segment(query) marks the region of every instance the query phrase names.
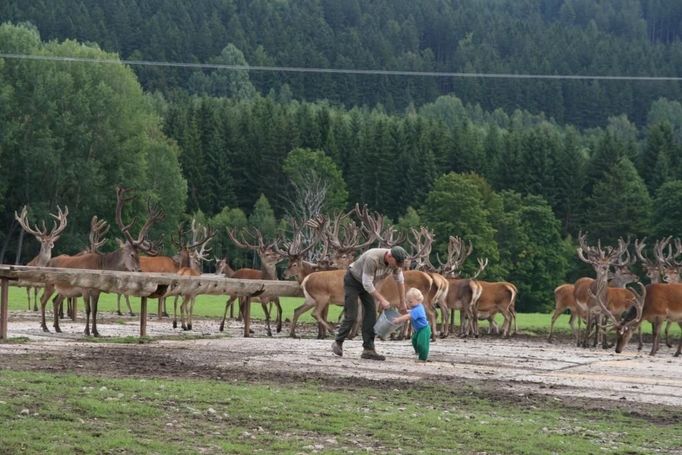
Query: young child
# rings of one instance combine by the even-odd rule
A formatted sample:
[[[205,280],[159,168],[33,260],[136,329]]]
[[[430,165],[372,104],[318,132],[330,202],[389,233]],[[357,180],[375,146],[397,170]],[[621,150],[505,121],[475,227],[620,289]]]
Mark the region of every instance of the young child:
[[[412,338],[412,345],[420,361],[426,362],[428,358],[431,333],[431,329],[427,320],[425,309],[423,303],[423,295],[417,288],[410,288],[406,293],[405,297],[407,305],[410,309],[407,314],[395,318],[392,322],[395,324],[409,320],[411,320],[413,333]]]

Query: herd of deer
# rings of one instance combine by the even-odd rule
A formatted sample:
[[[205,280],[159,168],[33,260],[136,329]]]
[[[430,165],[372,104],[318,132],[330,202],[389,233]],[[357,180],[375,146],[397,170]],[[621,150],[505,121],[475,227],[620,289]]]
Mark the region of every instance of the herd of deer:
[[[322,338],[334,329],[328,320],[329,304],[344,305],[343,278],[347,268],[357,255],[370,246],[389,247],[402,243],[410,251],[404,274],[406,288],[415,287],[425,295],[425,305],[432,327],[437,327],[437,310],[441,309],[440,337],[447,337],[455,328],[454,313],[460,311],[459,336],[479,336],[478,320],[489,320],[489,332],[500,332],[495,322],[497,313],[503,316],[502,335],[506,337],[516,332],[516,286],[507,282],[487,282],[476,279],[488,264],[480,259],[477,274],[468,278],[460,276],[463,265],[472,252],[472,245],[455,236],[449,237],[447,260],[436,266],[430,261],[433,235],[427,228],[412,229],[409,235],[400,234],[377,213],[356,205],[353,210],[330,217],[319,216],[305,221],[291,221],[292,236],[266,242],[261,232],[253,228],[239,232],[228,230],[229,237],[239,247],[255,251],[260,261],[261,269],[244,268],[233,271],[227,258],[216,259],[216,274],[236,279],[277,280],[277,263],[289,261],[283,273],[285,279],[297,279],[306,300],[294,312],[291,322],[290,335],[295,338],[297,321],[309,309],[318,323],[318,337]],[[579,346],[587,346],[594,334],[593,347],[601,341],[606,348],[608,328],[614,328],[617,334],[616,351],[620,352],[636,330],[640,333],[639,349],[642,345],[640,323],[645,320],[652,322],[654,337],[652,356],[658,349],[659,332],[664,321],[682,323],[682,285],[680,281],[682,242],[675,240],[675,253],[669,238],[656,241],[653,261],[646,257],[644,241],[635,241],[635,255],[630,256],[629,241],[620,240],[617,247],[588,246],[585,235],[579,235],[578,258],[594,267],[596,278],[580,278],[573,284],[565,284],[555,288],[556,308],[551,318],[549,342],[556,319],[567,310],[571,313],[569,322]],[[201,275],[202,262],[207,261],[208,245],[216,233],[192,223],[191,240],[183,243],[184,233],[181,227],[175,244],[178,252],[174,257],[158,255],[158,246],[146,238],[150,227],[164,217],[163,213],[148,205],[148,216],[136,239],[130,233],[132,223],[124,226],[121,208],[130,200],[125,189],[117,188],[116,223],[125,237],[114,252],[100,253],[108,226],[102,219],[92,218],[89,248],[73,256],[63,255],[51,258],[51,250],[67,224],[68,208],[52,215],[56,220],[51,231],[28,224],[26,207],[16,217],[22,228],[41,243],[40,253],[27,265],[56,267],[167,273],[195,276]],[[45,307],[53,293],[54,329],[59,332],[59,309],[64,298],[84,297],[86,316],[85,334],[98,336],[96,319],[99,290],[60,285],[46,285],[41,298],[41,326],[46,332]],[[265,313],[267,334],[271,336],[270,315],[274,306],[277,332],[282,329],[282,309],[278,295],[262,294],[256,297],[239,297],[239,315],[243,316],[246,336],[250,333],[249,307],[252,302],[260,303]],[[192,330],[192,310],[199,287],[181,293],[181,328]],[[399,303],[398,286],[391,276],[376,287],[396,307]],[[630,268],[638,257],[651,283],[644,288]],[[223,331],[228,311],[234,316],[233,306],[238,297],[228,297],[219,330]],[[170,293],[160,292],[158,316],[164,313],[164,297]],[[575,321],[586,321],[586,329],[581,334],[575,327]],[[177,326],[177,293],[173,326]],[[640,291],[625,286],[637,282]],[[682,348],[682,338],[675,355],[679,355]],[[666,344],[670,345],[666,326]],[[37,294],[34,288],[34,309]]]
[[[284,272],[285,279],[295,278],[300,283],[305,299],[304,304],[295,309],[291,324],[290,335],[295,338],[297,321],[302,314],[313,309],[313,315],[318,322],[319,338],[333,330],[327,318],[330,303],[343,306],[343,275],[358,253],[373,245],[387,247],[408,241],[413,253],[406,262],[416,267],[404,272],[406,286],[419,288],[425,296],[431,322],[436,326],[436,309],[440,307],[443,317],[441,336],[447,336],[454,327],[454,311],[460,310],[460,336],[478,335],[478,318],[490,320],[491,330],[498,330],[493,318],[499,313],[504,316],[503,335],[508,336],[515,321],[516,288],[511,283],[489,283],[475,279],[487,265],[487,261],[479,261],[479,271],[472,278],[459,278],[459,272],[473,249],[457,237],[450,237],[447,261],[436,267],[429,260],[433,235],[427,228],[413,229],[409,240],[384,222],[384,216],[356,206],[353,210],[328,218],[320,216],[304,222],[291,222],[293,233],[290,239],[279,238],[266,243],[261,232],[253,228],[239,232],[230,229],[227,234],[238,247],[254,250],[260,259],[261,268],[232,270],[226,258],[216,260],[216,273],[230,278],[277,280],[276,265],[287,260],[289,265]],[[148,216],[136,239],[130,233],[132,224],[124,225],[122,218],[122,207],[131,200],[126,189],[117,188],[116,222],[125,238],[114,252],[106,253],[99,252],[109,225],[93,216],[89,248],[75,255],[51,256],[54,244],[67,226],[68,209],[51,215],[57,220],[49,232],[43,222],[41,228],[28,222],[26,207],[15,217],[25,231],[35,237],[41,244],[40,253],[27,265],[40,266],[141,272],[174,273],[194,276],[201,275],[201,263],[207,260],[208,245],[215,233],[192,224],[192,240],[184,243],[182,228],[174,244],[179,252],[173,257],[158,255],[158,246],[146,238],[150,227],[164,217],[163,213],[148,205]],[[64,298],[83,297],[87,318],[85,334],[98,336],[96,319],[99,290],[59,285],[47,285],[40,299],[41,327],[46,332],[45,306],[54,293],[54,329],[59,332],[59,311]],[[256,297],[239,297],[239,315],[244,315],[245,334],[249,334],[247,310],[251,302],[260,302],[265,310],[267,331],[271,335],[270,316],[273,306],[276,311],[277,332],[282,330],[282,312],[278,295],[262,294]],[[192,308],[197,292],[181,294],[181,328],[192,330]],[[378,285],[381,293],[397,306],[399,302],[397,286],[391,277]],[[230,297],[226,302],[224,315],[219,327],[223,331],[229,308],[231,314],[236,297]],[[158,316],[164,313],[164,296],[169,293],[160,293]],[[176,310],[172,326],[178,325]],[[27,288],[30,309],[31,288]]]
[[[555,289],[556,307],[551,319],[549,336],[551,342],[553,325],[560,314],[568,310],[571,314],[569,322],[578,346],[588,347],[591,336],[595,336],[591,346],[595,346],[601,341],[604,348],[608,347],[606,335],[611,328],[616,332],[616,352],[621,353],[635,331],[639,333],[638,349],[642,349],[641,322],[648,321],[652,324],[653,344],[650,354],[654,355],[659,350],[659,337],[663,322],[667,323],[665,331],[666,344],[671,347],[668,337],[668,327],[674,321],[682,327],[682,285],[680,281],[680,269],[682,265],[676,258],[682,254],[682,242],[675,240],[675,253],[670,242],[670,237],[656,241],[653,249],[654,259],[649,259],[644,253],[645,241],[635,240],[636,257],[631,256],[628,248],[630,242],[620,239],[617,247],[587,246],[584,234],[579,235],[578,258],[594,267],[596,278],[580,278],[573,284],[563,284]],[[638,258],[641,262],[642,267],[650,282],[646,287],[639,280],[638,276],[629,269]],[[576,329],[575,320],[586,320],[586,328],[581,334]],[[679,356],[682,346],[681,338],[674,356]],[[636,283],[640,290],[625,287],[631,283]]]

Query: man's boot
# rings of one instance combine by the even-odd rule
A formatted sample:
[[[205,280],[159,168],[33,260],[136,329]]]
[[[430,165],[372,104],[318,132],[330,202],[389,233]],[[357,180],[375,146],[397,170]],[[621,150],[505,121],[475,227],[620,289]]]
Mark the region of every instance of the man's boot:
[[[381,361],[385,360],[385,356],[382,355],[377,353],[374,349],[364,349],[362,355],[361,353],[361,358],[364,359],[377,360]]]
[[[334,341],[332,345],[332,352],[336,355],[341,357],[342,355],[343,357],[343,352],[342,345],[335,341]]]

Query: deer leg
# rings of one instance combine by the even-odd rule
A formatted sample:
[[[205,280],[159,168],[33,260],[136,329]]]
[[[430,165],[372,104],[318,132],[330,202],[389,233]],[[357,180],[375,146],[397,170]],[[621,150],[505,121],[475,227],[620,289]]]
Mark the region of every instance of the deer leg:
[[[161,305],[162,313],[161,311],[162,316],[167,317],[169,317],[169,313],[167,312],[166,301],[166,297],[164,296],[161,301]]]
[[[52,285],[48,285],[45,287],[45,291],[43,291],[43,295],[40,299],[40,326],[43,330],[43,332],[49,332],[47,325],[45,321],[45,306],[52,295],[54,291],[54,287]]]
[[[187,295],[183,295],[182,297],[182,301],[180,306],[181,320],[181,328],[186,331],[189,330],[186,317],[187,311],[188,296]]]
[[[90,296],[92,303],[92,332],[93,336],[98,337],[100,336],[97,329],[97,314],[98,306],[99,292],[97,292]]]
[[[196,298],[196,296],[191,296],[189,300],[188,317],[188,329],[192,331],[193,325],[193,319],[192,321],[193,315],[193,309]]]
[[[553,327],[557,318],[562,314],[562,311],[559,311],[559,308],[556,308],[552,315],[550,325],[548,338],[548,342],[551,343],[552,339]],[[572,322],[572,318],[571,321],[571,325],[573,328]]]
[[[116,310],[117,315],[122,316],[122,313],[120,309],[121,305],[121,300],[122,294],[117,294],[117,312]]]
[[[672,348],[672,344],[669,338],[669,330],[671,325],[671,321],[669,319],[667,322],[666,320],[666,325],[664,330],[665,340],[665,344],[668,346],[666,347]]]
[[[165,297],[159,297],[157,300],[157,319],[160,320],[162,319],[164,309],[164,305]]]
[[[86,315],[86,325],[84,331],[85,336],[90,336],[90,323],[91,305],[88,293],[84,293],[83,296],[84,304]]]
[[[676,357],[680,356],[682,348],[682,335],[678,343],[678,347],[674,355],[674,357]],[[678,322],[678,326],[682,329],[682,322]]]
[[[27,297],[28,309],[30,312],[31,308],[31,287],[27,287],[26,289]],[[33,301],[35,302],[35,300]],[[35,303],[33,304],[35,305]]]
[[[242,318],[244,323],[244,337],[249,337],[251,333],[250,328],[251,299],[251,297],[244,297],[240,299],[240,308],[241,306],[240,313],[242,314]]]
[[[455,309],[453,308],[451,310],[450,308],[449,316],[450,330],[453,334],[455,331]]]
[[[318,332],[317,339],[325,339],[327,335],[327,332],[325,328],[322,324],[318,322]],[[321,317],[326,321],[328,321],[329,304],[326,307],[322,309],[322,312]]]
[[[276,331],[278,333],[280,333],[282,329],[282,313],[283,313],[281,304],[278,296],[273,301],[277,311],[277,317],[276,324],[277,322]]]
[[[652,349],[650,353],[651,356],[655,355],[659,348],[659,338],[662,322],[657,318],[652,321],[653,343]]]
[[[125,299],[128,310],[128,314],[131,316],[135,316],[130,303],[129,296],[127,295],[125,295]]]
[[[177,328],[177,304],[178,296],[176,295],[174,299],[174,304],[173,302],[174,308],[174,315],[173,322],[172,324],[173,328]]]
[[[75,322],[77,318],[77,309],[78,297],[74,297],[71,301],[71,307],[69,310],[68,315],[71,319],[71,320]]]
[[[441,310],[441,332],[440,334],[441,338],[447,338],[449,335],[449,310],[446,306],[445,309],[441,303],[439,306]]]
[[[638,326],[638,331],[637,329],[638,337],[638,345],[637,350],[640,352],[643,346],[642,323],[641,325],[641,322]]]
[[[270,313],[269,302],[264,302],[262,301],[261,303],[263,311],[265,316],[266,326],[266,331],[267,335],[271,337],[272,335],[270,324]]]
[[[242,299],[240,297],[238,301],[239,305],[238,310],[238,314],[236,318],[237,321],[242,321],[244,317],[244,307],[242,303]],[[250,309],[249,312],[250,314]]]
[[[306,297],[304,303],[295,309],[292,318],[291,326],[290,331],[290,337],[296,338],[295,330],[297,321],[300,316],[311,309],[316,306],[316,302],[314,299]]]
[[[59,309],[64,297],[58,294],[53,300],[53,326],[56,333],[61,333],[61,329],[59,323]]]
[[[324,314],[327,309],[329,304],[329,300],[324,301],[318,301],[318,305],[315,308],[313,312],[313,316],[319,323],[323,325],[326,330],[333,333],[334,331],[333,327],[330,326],[325,319]]]
[[[228,311],[228,308],[232,309],[232,305],[231,303],[233,298],[231,297],[226,301],[225,305],[224,314],[219,327],[219,331],[222,332],[224,331],[224,327]]]
[[[38,295],[40,288],[36,287],[34,287],[34,300],[33,311],[38,311],[38,305],[37,307],[38,299]]]

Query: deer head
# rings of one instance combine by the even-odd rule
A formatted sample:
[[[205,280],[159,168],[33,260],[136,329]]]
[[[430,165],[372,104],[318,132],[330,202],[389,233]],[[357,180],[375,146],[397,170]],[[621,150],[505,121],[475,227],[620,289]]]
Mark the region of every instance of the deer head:
[[[208,254],[211,250],[208,245],[215,235],[214,230],[206,226],[202,227],[197,224],[194,218],[191,225],[192,239],[190,244],[186,245],[186,249],[189,251],[190,259],[190,266],[193,270],[200,271],[201,269],[201,263],[208,260]]]
[[[259,229],[251,227],[242,231],[239,235],[232,229],[228,229],[228,235],[235,244],[241,248],[255,250],[259,257],[264,271],[268,274],[270,279],[276,279],[275,270],[275,265],[284,258],[275,250],[276,240],[270,243],[265,243],[263,236]]]
[[[45,266],[51,257],[51,252],[55,243],[67,226],[68,206],[63,212],[58,205],[58,213],[49,215],[56,219],[50,232],[48,232],[43,220],[41,229],[36,225],[32,228],[27,219],[28,206],[23,206],[20,216],[15,212],[15,218],[23,229],[29,234],[33,235],[41,244],[40,252],[33,260],[29,262],[29,265],[40,266]]]
[[[125,203],[133,199],[131,196],[125,197],[131,191],[120,186],[116,187],[117,199],[115,218],[117,224],[126,239],[118,244],[123,256],[123,266],[125,270],[135,271],[139,271],[139,253],[144,252],[152,256],[159,254],[154,248],[154,244],[145,238],[150,227],[155,223],[163,219],[164,215],[163,211],[156,209],[148,202],[147,207],[147,218],[139,232],[137,239],[133,238],[130,232],[134,219],[130,224],[125,225],[122,220],[122,210]]]

